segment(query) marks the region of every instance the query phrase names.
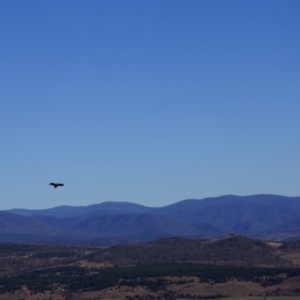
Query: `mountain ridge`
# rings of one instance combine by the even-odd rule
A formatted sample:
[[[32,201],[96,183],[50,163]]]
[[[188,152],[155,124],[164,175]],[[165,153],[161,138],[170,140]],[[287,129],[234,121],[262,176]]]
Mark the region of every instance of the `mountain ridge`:
[[[278,195],[260,194],[246,196],[226,195],[201,199],[187,199],[162,207],[149,207],[129,202],[106,202],[85,206],[68,206],[64,205],[43,210],[14,209],[0,212],[0,241],[6,241],[1,235],[10,233],[19,234],[37,234],[40,241],[40,235],[45,233],[45,238],[54,237],[69,236],[76,240],[93,241],[97,240],[101,244],[101,239],[126,242],[136,242],[146,240],[153,240],[157,238],[175,236],[193,238],[205,238],[209,239],[223,236],[230,233],[251,237],[267,239],[271,238],[277,240],[291,239],[299,237],[300,221],[300,197],[290,197]]]

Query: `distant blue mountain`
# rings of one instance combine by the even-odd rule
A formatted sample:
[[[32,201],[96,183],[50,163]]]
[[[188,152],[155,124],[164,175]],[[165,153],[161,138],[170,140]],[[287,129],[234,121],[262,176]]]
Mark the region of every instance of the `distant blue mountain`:
[[[52,208],[39,210],[20,209],[16,209],[6,210],[8,212],[24,216],[31,216],[36,215],[51,216],[63,218],[79,216],[83,215],[90,216],[101,214],[114,213],[112,214],[123,213],[134,213],[132,214],[140,213],[144,213],[151,209],[151,208],[141,205],[128,202],[111,202],[107,201],[109,202],[104,202],[99,204],[95,204],[86,206],[69,206],[65,205]]]
[[[30,241],[36,240],[59,241],[85,243],[97,244],[102,245],[106,242],[133,242],[149,240],[161,237],[177,236],[195,238],[214,238],[232,233],[252,237],[277,240],[292,239],[299,236],[300,225],[300,197],[289,197],[274,195],[261,195],[243,196],[228,195],[220,197],[206,198],[201,200],[191,199],[185,200],[163,207],[152,208],[128,202],[107,202],[86,206],[62,206],[41,210],[14,209],[0,212],[0,241],[11,239],[23,241],[30,237]]]

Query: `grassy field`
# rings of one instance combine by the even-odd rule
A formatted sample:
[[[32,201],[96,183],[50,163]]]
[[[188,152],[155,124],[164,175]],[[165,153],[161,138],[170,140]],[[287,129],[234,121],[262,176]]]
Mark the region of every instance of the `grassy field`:
[[[61,295],[48,293],[44,294],[31,295],[19,293],[11,294],[2,295],[2,299],[21,300],[19,299],[26,300],[50,300],[48,299],[55,300],[64,300],[67,298]],[[110,295],[105,296],[93,293],[84,293],[80,295],[78,294],[72,296],[71,300],[87,300],[91,299],[102,300],[121,300],[125,299],[124,297],[116,294],[112,292]],[[288,296],[279,296],[277,297],[233,297],[214,299],[217,300],[300,300],[300,296],[294,296],[296,297]],[[182,298],[179,300],[191,300],[186,298]]]
[[[196,299],[192,297],[177,297],[176,295],[182,294],[199,295],[210,296],[218,294],[229,295],[228,297],[218,298],[214,298],[221,300],[289,300],[300,300],[300,296],[245,296],[259,291],[263,295],[268,291],[270,292],[274,288],[263,288],[258,285],[247,282],[240,282],[236,281],[231,283],[227,283],[211,285],[194,281],[194,282],[181,285],[171,284],[166,286],[166,290],[173,293],[173,298],[164,298],[164,290],[159,290],[155,292],[141,286],[132,287],[128,286],[115,286],[98,291],[75,292],[71,294],[65,292],[62,286],[58,286],[53,292],[47,291],[40,293],[32,294],[30,290],[24,285],[22,289],[12,293],[1,294],[0,299],[23,300],[63,300],[67,299],[78,300],[105,300],[122,300],[127,299],[142,300],[173,299],[183,300]],[[297,287],[300,281],[292,283],[294,287]],[[175,280],[179,278],[167,278]],[[138,295],[138,299],[134,297]],[[240,294],[238,295],[232,296],[235,294]]]

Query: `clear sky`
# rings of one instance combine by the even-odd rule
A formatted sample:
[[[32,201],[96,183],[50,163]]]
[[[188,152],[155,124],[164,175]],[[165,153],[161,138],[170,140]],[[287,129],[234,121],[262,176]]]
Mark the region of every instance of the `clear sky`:
[[[300,1],[296,0],[188,0],[137,0],[41,1],[1,0],[0,8],[0,209],[21,208],[48,208],[60,205],[86,205],[108,201],[128,201],[149,206],[162,206],[190,198],[199,199],[227,194],[246,195],[265,193],[300,196]],[[66,186],[55,189],[48,182],[62,182]]]

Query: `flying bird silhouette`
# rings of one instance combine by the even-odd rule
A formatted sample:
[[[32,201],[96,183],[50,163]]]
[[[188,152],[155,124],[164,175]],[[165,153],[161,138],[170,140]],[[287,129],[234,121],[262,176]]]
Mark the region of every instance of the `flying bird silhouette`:
[[[57,188],[59,186],[64,186],[64,184],[60,183],[49,183],[49,185],[51,185],[55,188]]]

